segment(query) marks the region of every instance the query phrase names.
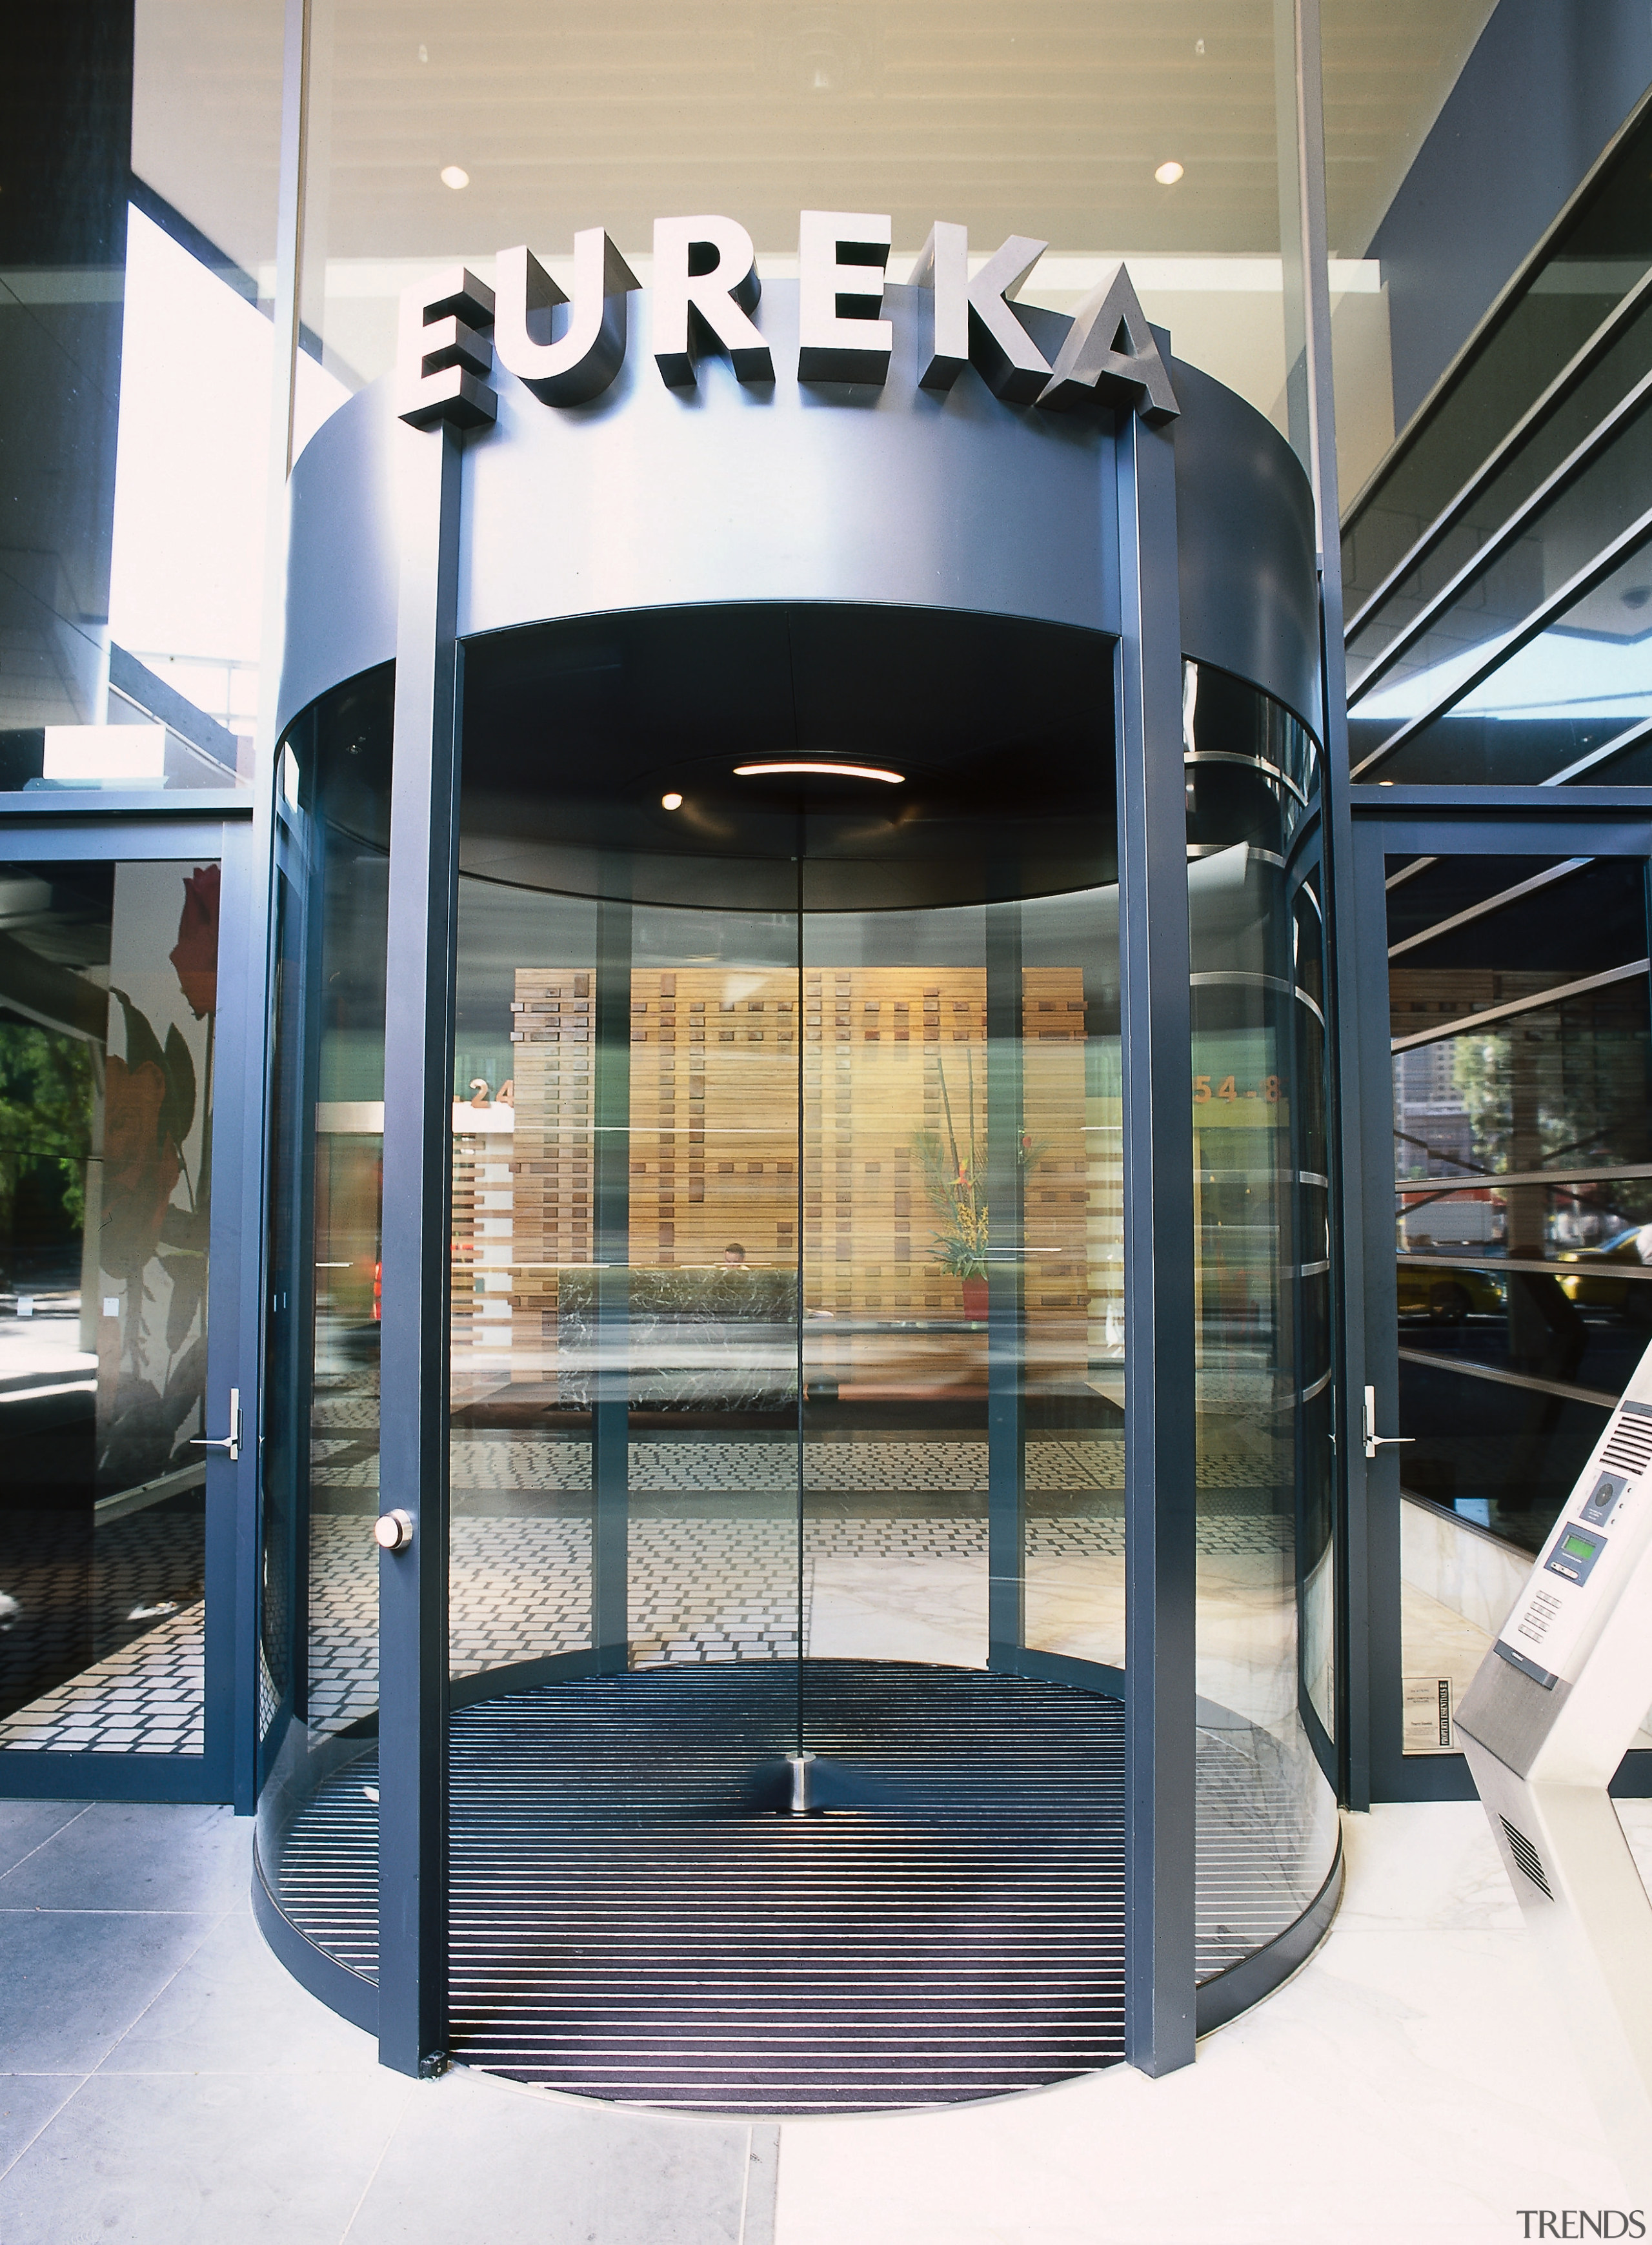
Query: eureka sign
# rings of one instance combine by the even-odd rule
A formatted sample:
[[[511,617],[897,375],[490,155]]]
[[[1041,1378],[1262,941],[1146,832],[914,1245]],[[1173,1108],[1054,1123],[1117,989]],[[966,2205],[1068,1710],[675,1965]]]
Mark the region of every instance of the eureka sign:
[[[457,266],[405,292],[401,303],[396,410],[411,425],[483,426],[496,419],[498,397],[487,382],[494,356],[545,404],[565,408],[591,402],[611,385],[626,358],[627,294],[640,286],[602,227],[575,234],[572,294],[567,296],[525,245],[498,254],[494,291]],[[1166,366],[1123,264],[1117,265],[1080,307],[1053,363],[1046,361],[1010,301],[1048,245],[1012,235],[972,279],[965,227],[937,222],[915,266],[911,283],[933,298],[931,330],[920,387],[944,393],[969,364],[1003,402],[1066,411],[1093,402],[1163,423],[1179,411]],[[776,376],[771,347],[752,319],[761,295],[752,240],[741,225],[723,216],[657,220],[653,231],[653,360],[664,383],[677,390],[694,388],[698,357],[721,349],[742,383],[773,383]],[[880,316],[892,227],[888,215],[805,211],[800,215],[799,382],[883,385],[893,343],[891,322]],[[560,334],[552,331],[553,308],[568,306]]]

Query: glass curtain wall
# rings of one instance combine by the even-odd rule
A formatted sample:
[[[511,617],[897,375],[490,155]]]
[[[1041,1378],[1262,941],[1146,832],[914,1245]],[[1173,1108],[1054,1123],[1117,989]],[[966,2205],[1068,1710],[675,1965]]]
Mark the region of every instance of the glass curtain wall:
[[[1148,316],[1170,329],[1178,354],[1229,384],[1284,428],[1286,369],[1273,0],[1227,0],[1217,10],[1144,10],[1110,0],[1001,10],[906,0],[875,11],[687,12],[634,0],[598,17],[511,0],[479,16],[461,1],[336,0],[315,19],[302,289],[307,348],[331,378],[352,390],[383,374],[394,360],[398,291],[436,265],[458,259],[490,282],[498,251],[525,240],[551,275],[567,283],[575,229],[604,225],[642,286],[649,284],[654,219],[689,212],[725,213],[748,227],[763,278],[796,276],[799,209],[889,211],[894,226],[889,278],[904,282],[937,219],[966,224],[978,265],[1014,234],[1048,243],[1019,300],[1070,313],[1124,255]]]
[[[1412,783],[1635,784],[1643,778],[1652,680],[1642,611],[1652,594],[1651,528],[1645,518],[1652,346],[1652,243],[1642,190],[1652,153],[1652,115],[1638,114],[1603,157],[1550,237],[1534,249],[1449,373],[1349,505],[1343,528],[1352,777]]]
[[[1430,138],[1419,120],[1417,179],[1394,172],[1374,240],[1391,298],[1398,437],[1352,498],[1343,519],[1351,773],[1357,782],[1484,789],[1488,817],[1503,787],[1635,786],[1645,778],[1652,691],[1644,610],[1652,595],[1652,526],[1645,509],[1652,363],[1652,243],[1644,192],[1652,131],[1644,89],[1595,78],[1576,113],[1595,119],[1600,155],[1554,132],[1540,41],[1511,45],[1510,18],[1498,16]],[[1392,1074],[1400,1508],[1400,1734],[1406,1755],[1453,1753],[1455,1710],[1639,1352],[1648,933],[1640,859],[1581,856],[1526,827],[1493,851],[1391,855],[1385,865]],[[1507,136],[1511,172],[1476,161],[1465,128],[1491,75],[1524,128]],[[1372,374],[1338,335],[1337,404]],[[1554,182],[1568,165],[1577,183],[1561,208],[1538,207],[1535,179]],[[1352,164],[1357,139],[1330,116],[1327,168]],[[1327,24],[1327,84],[1334,46],[1351,51],[1337,17]],[[1527,221],[1491,216],[1503,193]]]
[[[233,788],[249,783],[263,616],[277,161],[283,11],[269,0],[139,0],[135,8],[55,10],[8,23],[0,59],[11,179],[0,222],[0,417],[15,435],[0,465],[8,531],[0,566],[0,626],[8,655],[0,680],[0,791],[71,790],[78,794]],[[179,349],[190,357],[191,404],[179,409]],[[312,364],[303,387],[327,378]]]

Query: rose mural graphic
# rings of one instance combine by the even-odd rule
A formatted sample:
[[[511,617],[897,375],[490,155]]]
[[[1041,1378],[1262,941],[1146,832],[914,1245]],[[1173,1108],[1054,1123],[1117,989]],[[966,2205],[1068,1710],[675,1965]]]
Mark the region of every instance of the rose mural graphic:
[[[98,1477],[104,1490],[122,1489],[195,1461],[187,1436],[198,1429],[204,1395],[211,1127],[210,1087],[216,1006],[220,871],[209,865],[186,876],[177,940],[168,957],[192,1016],[206,1023],[204,1079],[207,1089],[193,1176],[187,1153],[200,1101],[195,1060],[175,1020],[161,1036],[126,992],[111,988],[123,1018],[125,1051],[105,1062],[99,1264],[125,1288],[125,1309],[112,1394],[103,1389]],[[181,1184],[187,1204],[174,1202]]]
[[[168,1108],[170,1087],[164,1067],[147,1058],[134,1067],[118,1056],[110,1056],[105,1068],[104,1137],[104,1211],[99,1260],[106,1272],[132,1281],[156,1253],[173,1190],[183,1170],[177,1144],[162,1122],[163,1112]]]
[[[185,879],[185,902],[179,924],[178,942],[169,955],[184,995],[197,1020],[216,1013],[220,868],[215,865],[198,869]]]

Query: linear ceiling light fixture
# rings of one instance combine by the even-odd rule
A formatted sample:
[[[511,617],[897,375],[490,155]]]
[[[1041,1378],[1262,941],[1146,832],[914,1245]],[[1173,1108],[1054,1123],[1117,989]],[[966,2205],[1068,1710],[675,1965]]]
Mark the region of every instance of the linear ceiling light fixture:
[[[745,777],[800,774],[823,775],[868,780],[891,784],[904,784],[905,774],[886,769],[813,759],[801,759],[744,764],[735,768],[735,777]]]

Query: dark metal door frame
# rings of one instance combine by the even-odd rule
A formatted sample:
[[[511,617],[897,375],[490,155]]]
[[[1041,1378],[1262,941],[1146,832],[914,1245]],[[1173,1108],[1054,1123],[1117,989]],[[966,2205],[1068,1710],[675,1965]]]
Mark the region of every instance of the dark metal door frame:
[[[1344,1103],[1357,1107],[1364,1153],[1363,1175],[1346,1180],[1344,1222],[1358,1227],[1364,1268],[1364,1367],[1350,1364],[1341,1436],[1364,1495],[1349,1511],[1351,1573],[1366,1583],[1364,1657],[1350,1672],[1350,1694],[1369,1741],[1371,1801],[1473,1800],[1476,1793],[1461,1755],[1404,1755],[1401,1739],[1400,1530],[1398,1453],[1386,1448],[1369,1463],[1358,1454],[1358,1414],[1352,1400],[1364,1383],[1375,1387],[1377,1425],[1392,1429],[1398,1410],[1392,1101],[1385,865],[1390,854],[1567,854],[1652,858],[1652,790],[1526,787],[1500,789],[1373,785],[1350,788],[1353,846],[1340,898],[1344,945],[1351,950],[1357,1020],[1358,1075],[1342,1083]],[[1652,1753],[1632,1755],[1614,1790],[1636,1795],[1652,1793]]]
[[[261,1098],[248,1092],[261,1082],[263,1008],[251,1000],[262,966],[265,892],[255,859],[250,799],[215,790],[184,799],[112,795],[94,811],[46,796],[0,807],[0,857],[15,863],[213,860],[222,866],[214,1084],[206,1394],[208,1432],[220,1432],[230,1388],[239,1388],[243,1409],[239,1460],[207,1453],[204,1753],[190,1758],[93,1752],[41,1753],[0,1749],[0,1796],[227,1802],[251,1810],[251,1600],[245,1593],[257,1530]]]

